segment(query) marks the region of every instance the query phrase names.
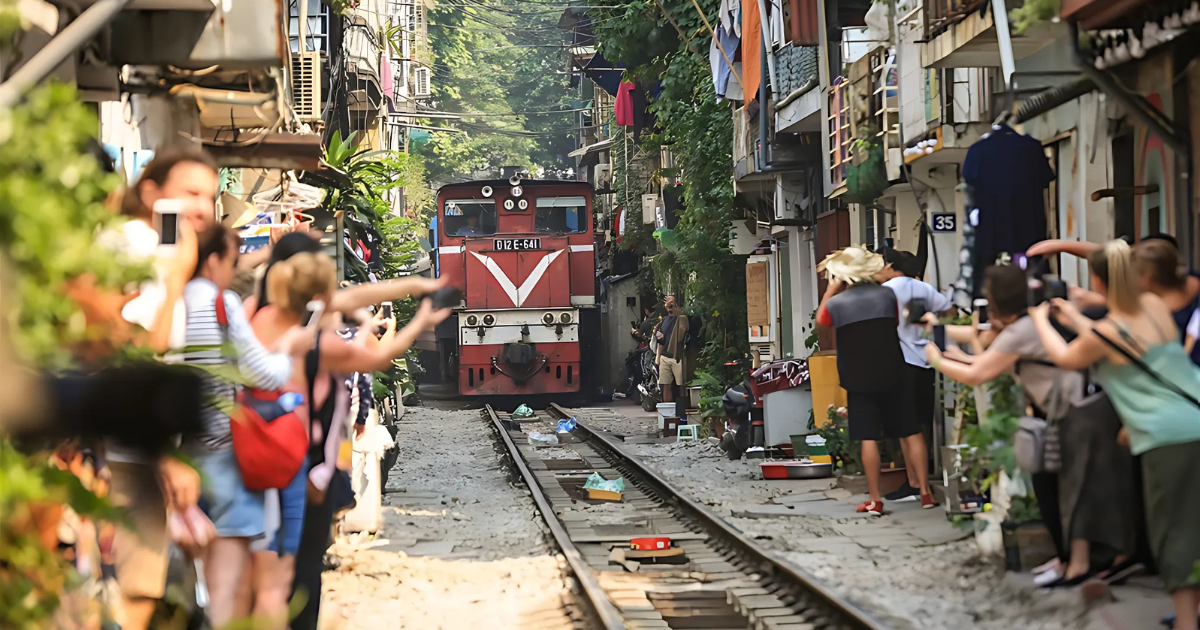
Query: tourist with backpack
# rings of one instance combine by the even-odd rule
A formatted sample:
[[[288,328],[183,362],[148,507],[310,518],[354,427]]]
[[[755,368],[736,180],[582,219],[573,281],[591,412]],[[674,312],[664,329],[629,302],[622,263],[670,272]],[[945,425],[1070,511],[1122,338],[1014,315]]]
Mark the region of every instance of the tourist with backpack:
[[[312,345],[314,334],[301,328],[291,329],[276,345],[277,353],[269,353],[254,335],[238,297],[229,288],[234,278],[241,240],[235,232],[221,225],[211,225],[199,235],[197,271],[183,292],[186,315],[186,346],[171,358],[207,371],[203,417],[204,430],[184,444],[184,449],[196,462],[204,479],[200,504],[215,527],[216,537],[204,551],[204,571],[209,594],[208,617],[215,628],[235,619],[237,590],[250,559],[250,542],[264,535],[266,527],[262,492],[247,488],[234,446],[234,431],[229,413],[234,412],[238,383],[268,391],[280,389],[293,374],[293,354],[302,354]],[[228,369],[236,365],[236,374]]]

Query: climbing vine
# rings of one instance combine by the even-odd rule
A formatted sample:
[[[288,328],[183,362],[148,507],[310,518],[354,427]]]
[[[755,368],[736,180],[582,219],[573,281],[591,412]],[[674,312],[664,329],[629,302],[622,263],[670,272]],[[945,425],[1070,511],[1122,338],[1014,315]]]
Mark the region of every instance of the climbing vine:
[[[728,380],[734,376],[725,362],[744,356],[747,351],[744,258],[733,254],[728,246],[732,222],[738,218],[731,175],[733,127],[730,105],[717,101],[708,63],[708,31],[691,0],[632,0],[624,2],[605,0],[592,9],[599,46],[607,58],[627,63],[627,74],[650,86],[661,81],[661,89],[650,107],[657,117],[658,133],[643,135],[642,150],[666,144],[674,154],[683,188],[684,203],[672,244],[655,255],[652,266],[657,288],[682,293],[686,311],[703,319],[703,345],[698,369]],[[718,0],[701,0],[699,4],[712,22],[719,6]],[[614,158],[614,184],[619,179]]]

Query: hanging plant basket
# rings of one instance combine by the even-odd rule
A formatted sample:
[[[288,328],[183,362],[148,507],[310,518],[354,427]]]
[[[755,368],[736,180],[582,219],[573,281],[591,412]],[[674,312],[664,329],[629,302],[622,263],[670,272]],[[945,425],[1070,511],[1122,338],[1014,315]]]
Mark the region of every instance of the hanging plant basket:
[[[884,162],[882,143],[857,140],[852,145],[853,157],[847,169],[846,182],[847,191],[845,195],[846,201],[853,203],[870,203],[875,201],[889,185]]]

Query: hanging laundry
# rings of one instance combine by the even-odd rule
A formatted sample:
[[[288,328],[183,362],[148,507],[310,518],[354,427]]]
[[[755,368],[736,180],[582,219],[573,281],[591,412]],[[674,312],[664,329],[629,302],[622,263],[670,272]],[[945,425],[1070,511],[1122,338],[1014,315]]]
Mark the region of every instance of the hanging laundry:
[[[968,222],[974,233],[974,250],[959,272],[971,281],[969,288],[973,297],[982,296],[982,275],[985,268],[994,264],[1000,255],[1023,253],[1032,245],[1048,237],[1043,193],[1055,177],[1040,141],[1017,132],[1007,125],[995,125],[992,132],[971,146],[963,163],[963,180],[971,189],[968,197],[974,200],[973,206],[968,208]]]
[[[710,65],[714,80],[714,87],[719,100],[727,95],[728,86],[733,69],[729,62],[733,61],[738,49],[740,38],[731,32],[727,31],[723,25],[718,25],[715,38],[710,41]],[[725,60],[728,54],[729,60]]]
[[[757,0],[741,0],[741,43],[742,85],[744,92],[744,99],[748,102],[756,98],[759,86],[762,62],[761,56],[762,41],[760,16],[758,10]]]
[[[633,115],[634,107],[632,93],[635,84],[632,81],[625,80],[621,82],[615,98],[614,107],[615,121],[618,126],[632,126],[634,123]]]
[[[741,6],[737,0],[721,0],[719,22],[728,34],[729,33],[741,38]]]

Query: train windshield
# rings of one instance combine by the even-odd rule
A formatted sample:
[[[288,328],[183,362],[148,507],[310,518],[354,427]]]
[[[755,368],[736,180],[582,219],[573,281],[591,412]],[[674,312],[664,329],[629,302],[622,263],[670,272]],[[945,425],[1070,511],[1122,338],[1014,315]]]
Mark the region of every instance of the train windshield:
[[[584,231],[586,220],[586,210],[587,206],[585,198],[581,196],[566,196],[564,197],[542,197],[537,199],[536,206],[535,231],[542,233],[575,233]]]
[[[496,201],[488,199],[462,199],[460,200],[447,200],[444,205],[445,235],[449,237],[476,236],[495,234],[497,227]]]

